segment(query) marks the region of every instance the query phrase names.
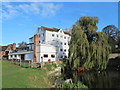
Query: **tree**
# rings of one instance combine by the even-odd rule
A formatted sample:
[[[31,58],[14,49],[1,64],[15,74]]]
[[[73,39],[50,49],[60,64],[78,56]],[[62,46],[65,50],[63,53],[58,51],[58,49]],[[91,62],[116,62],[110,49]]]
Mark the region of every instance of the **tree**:
[[[116,48],[116,44],[117,46],[119,42],[119,37],[120,37],[118,28],[114,25],[109,25],[105,27],[105,29],[104,27],[102,31],[105,32],[105,33],[108,37],[108,42],[110,45],[113,53],[114,51],[115,53]]]
[[[120,50],[120,30],[118,33],[118,47]]]
[[[70,43],[69,56],[70,60],[69,61],[70,68],[73,68],[71,69],[78,67],[85,67],[87,69],[95,68],[101,70],[106,69],[106,68],[108,61],[108,57],[110,49],[110,47],[107,40],[108,39],[107,34],[106,36],[104,32],[96,32],[97,28],[98,18],[96,17],[81,17],[73,27],[72,30],[72,34]]]

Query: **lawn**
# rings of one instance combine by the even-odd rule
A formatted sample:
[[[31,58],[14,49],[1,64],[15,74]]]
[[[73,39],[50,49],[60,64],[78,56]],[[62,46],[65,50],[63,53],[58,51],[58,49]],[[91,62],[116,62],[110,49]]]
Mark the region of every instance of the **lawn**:
[[[40,69],[25,68],[21,68],[20,66],[15,65],[9,61],[2,61],[2,88],[49,88],[51,86],[50,81],[48,78],[48,77],[45,71]]]

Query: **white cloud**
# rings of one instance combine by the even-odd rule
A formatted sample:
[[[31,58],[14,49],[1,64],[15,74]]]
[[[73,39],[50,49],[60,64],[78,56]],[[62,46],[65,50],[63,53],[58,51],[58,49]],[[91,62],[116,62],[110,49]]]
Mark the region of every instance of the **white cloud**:
[[[32,3],[20,3],[17,5],[15,4],[14,6],[14,3],[5,3],[5,1],[2,5],[2,18],[5,19],[14,18],[12,17],[18,16],[22,14],[37,14],[45,17],[48,16],[52,16],[56,15],[57,12],[61,9],[62,5],[62,4],[47,3],[36,3],[38,2],[34,3],[36,2]]]

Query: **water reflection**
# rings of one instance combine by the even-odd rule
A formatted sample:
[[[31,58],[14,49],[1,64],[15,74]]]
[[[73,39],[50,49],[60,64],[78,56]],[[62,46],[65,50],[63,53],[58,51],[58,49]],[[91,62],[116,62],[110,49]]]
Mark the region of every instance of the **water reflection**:
[[[90,88],[120,88],[120,72],[118,71],[101,71],[103,72],[91,71],[93,72],[89,71],[91,72],[78,72],[68,73],[70,74],[67,73],[66,77],[72,78],[74,83],[78,82],[76,81],[81,81],[82,82]]]

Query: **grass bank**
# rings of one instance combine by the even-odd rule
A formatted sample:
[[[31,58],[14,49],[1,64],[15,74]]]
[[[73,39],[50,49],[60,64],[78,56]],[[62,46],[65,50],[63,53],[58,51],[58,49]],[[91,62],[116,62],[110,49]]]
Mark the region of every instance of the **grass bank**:
[[[51,85],[47,75],[45,71],[40,69],[23,68],[22,68],[19,66],[13,64],[9,61],[2,61],[2,88],[49,88]]]

